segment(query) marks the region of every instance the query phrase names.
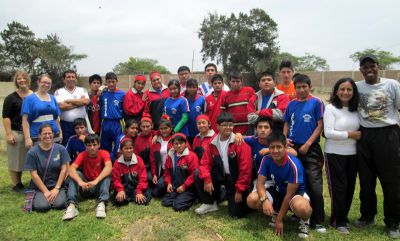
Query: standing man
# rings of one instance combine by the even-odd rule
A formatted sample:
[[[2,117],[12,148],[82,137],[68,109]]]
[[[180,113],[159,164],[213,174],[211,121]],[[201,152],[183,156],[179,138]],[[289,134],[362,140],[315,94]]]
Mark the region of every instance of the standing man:
[[[229,75],[229,81],[231,90],[226,93],[221,102],[221,110],[229,113],[233,116],[234,120],[234,126],[233,133],[240,133],[244,136],[249,128],[249,123],[247,117],[249,111],[247,107],[250,99],[255,93],[252,87],[242,86],[243,82],[243,78],[241,72],[234,70]]]
[[[90,124],[94,132],[98,135],[100,134],[101,126],[101,118],[100,111],[99,98],[101,93],[100,88],[101,87],[103,82],[101,76],[97,74],[95,74],[89,77],[90,92],[89,94],[90,102],[88,106],[87,105],[87,110],[88,118],[90,122]]]
[[[180,94],[181,94],[185,93],[186,89],[186,83],[187,81],[190,77],[190,71],[189,67],[185,66],[180,66],[177,72],[181,88],[180,89]]]
[[[292,100],[296,98],[296,91],[294,85],[293,78],[294,70],[292,62],[289,60],[284,60],[280,63],[279,70],[280,84],[277,85],[277,89],[278,89],[282,91],[288,95],[290,100]]]
[[[218,73],[217,71],[217,67],[216,65],[212,63],[208,63],[205,67],[205,73],[206,81],[204,82],[199,86],[201,94],[206,98],[208,96],[214,91],[211,79],[212,79],[213,76]],[[223,90],[225,91],[229,91],[229,87],[227,85],[223,83]]]
[[[361,138],[357,144],[357,152],[360,156],[359,169],[360,185],[361,217],[356,222],[356,226],[366,226],[374,222],[374,218],[377,212],[377,202],[375,190],[377,176],[378,177],[382,187],[384,198],[384,219],[388,232],[389,238],[400,238],[399,228],[400,206],[400,142],[399,118],[398,111],[400,108],[400,85],[396,80],[383,78],[379,77],[379,63],[375,55],[366,55],[360,58],[360,71],[365,79],[356,83],[360,94],[359,115],[360,122]]]
[[[57,90],[54,95],[57,101],[59,107],[62,112],[60,121],[63,137],[62,144],[65,146],[68,141],[70,136],[74,135],[75,133],[73,125],[73,121],[78,118],[86,118],[86,106],[90,103],[89,96],[87,90],[81,87],[76,86],[77,78],[77,73],[73,70],[68,70],[63,73],[63,81],[65,85],[64,87]]]

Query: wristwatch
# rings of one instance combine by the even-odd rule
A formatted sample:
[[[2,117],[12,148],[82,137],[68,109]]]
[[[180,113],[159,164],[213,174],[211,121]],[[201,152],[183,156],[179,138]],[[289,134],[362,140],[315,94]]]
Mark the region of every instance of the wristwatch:
[[[265,196],[260,198],[260,201],[262,205],[264,202],[267,198],[266,194]]]
[[[55,189],[60,190],[61,187],[59,186],[55,186]]]

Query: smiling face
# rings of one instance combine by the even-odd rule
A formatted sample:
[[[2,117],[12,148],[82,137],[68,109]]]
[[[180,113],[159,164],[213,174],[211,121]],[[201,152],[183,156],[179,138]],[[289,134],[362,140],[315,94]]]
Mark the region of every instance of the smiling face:
[[[159,128],[161,136],[164,137],[169,137],[171,135],[172,131],[172,127],[169,126],[165,124],[160,124]]]
[[[364,62],[360,68],[360,71],[364,77],[367,83],[372,84],[374,84],[378,82],[379,78],[379,66],[373,61],[368,59],[364,61]]]
[[[155,75],[151,81],[151,84],[154,89],[160,89],[162,87],[161,76],[157,75]]]
[[[65,78],[63,78],[63,81],[65,85],[68,89],[72,89],[75,88],[77,79],[75,73],[66,73],[65,76]]]
[[[123,156],[125,160],[130,160],[132,157],[133,153],[133,149],[134,149],[132,141],[126,141],[121,148],[121,153]]]
[[[38,81],[38,90],[41,92],[45,92],[47,93],[50,89],[52,84],[52,80],[48,77],[46,76],[42,76]]]
[[[218,125],[219,135],[220,133],[221,138],[228,138],[231,134],[233,132],[234,124],[233,122],[222,122],[222,123]]]
[[[271,142],[269,145],[269,151],[271,158],[275,161],[279,163],[282,163],[285,157],[286,153],[286,148],[284,144],[278,141],[274,141],[276,142]]]
[[[131,124],[126,130],[126,133],[128,137],[133,137],[137,136],[139,129],[138,124],[136,123]]]
[[[53,141],[54,134],[52,128],[50,127],[44,127],[40,133],[39,134],[39,138],[40,142],[47,145],[52,143]]]
[[[210,129],[210,124],[207,120],[203,119],[199,119],[196,123],[198,131],[199,129],[200,134],[204,136],[205,135],[207,134]]]
[[[16,84],[18,88],[25,89],[23,88],[28,89],[30,84],[29,80],[22,74],[18,74],[16,77]]]
[[[336,93],[337,96],[341,102],[343,106],[348,106],[349,103],[353,96],[353,87],[351,83],[349,82],[345,82],[341,84],[340,84],[338,89]]]
[[[134,83],[134,87],[137,91],[141,91],[143,90],[145,86],[145,82],[143,81],[135,81]]]
[[[168,87],[170,92],[170,96],[173,98],[175,98],[179,97],[180,93],[180,89],[175,85],[173,84]]]

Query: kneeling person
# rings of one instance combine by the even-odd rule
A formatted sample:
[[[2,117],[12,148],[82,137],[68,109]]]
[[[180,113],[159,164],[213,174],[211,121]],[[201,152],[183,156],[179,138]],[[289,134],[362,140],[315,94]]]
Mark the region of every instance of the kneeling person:
[[[274,231],[277,236],[283,234],[283,219],[289,209],[300,219],[299,237],[304,238],[308,237],[309,229],[309,219],[312,213],[312,209],[310,204],[310,200],[306,192],[306,187],[304,177],[304,169],[299,159],[287,153],[286,144],[286,139],[284,135],[280,133],[273,133],[268,138],[270,156],[264,157],[259,172],[257,183],[257,190],[264,214],[272,217],[271,225],[276,229]],[[274,187],[269,187],[266,191],[265,184],[267,178],[274,182]],[[278,212],[276,217],[274,211]]]
[[[96,217],[99,218],[105,218],[106,216],[105,206],[109,199],[109,191],[111,178],[110,176],[112,169],[112,164],[109,153],[104,150],[99,150],[100,142],[98,135],[94,134],[90,134],[85,138],[86,151],[79,154],[73,164],[70,166],[69,171],[70,176],[69,185],[67,196],[67,209],[63,217],[63,220],[69,220],[78,215],[77,203],[78,189],[83,197],[93,198],[97,198]],[[79,168],[80,166],[80,170],[76,170]]]
[[[120,147],[122,155],[115,161],[112,171],[112,189],[116,191],[117,195],[114,201],[114,205],[125,205],[132,201],[137,204],[146,205],[150,202],[151,198],[151,192],[148,187],[147,174],[145,165],[143,161],[140,156],[134,154],[133,149],[134,142],[129,138],[123,138],[120,143]]]

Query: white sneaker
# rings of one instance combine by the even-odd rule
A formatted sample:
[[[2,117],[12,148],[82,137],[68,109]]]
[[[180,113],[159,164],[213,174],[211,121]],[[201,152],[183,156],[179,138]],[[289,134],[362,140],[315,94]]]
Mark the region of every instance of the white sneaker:
[[[318,224],[314,226],[313,229],[317,232],[322,234],[327,232],[326,228],[322,225],[320,224]]]
[[[218,207],[217,202],[212,203],[214,204],[203,204],[199,207],[195,209],[195,212],[200,215],[205,214],[211,212],[217,211],[218,209]]]
[[[77,216],[79,213],[78,209],[77,209],[73,203],[70,203],[65,212],[64,211],[64,215],[62,219],[63,220],[65,221],[70,220]]]
[[[99,218],[104,218],[106,217],[105,204],[104,202],[99,202],[96,208],[96,217]]]
[[[309,234],[309,222],[308,220],[306,221],[300,219],[299,224],[300,222],[299,229],[298,237],[303,239],[308,238]]]

